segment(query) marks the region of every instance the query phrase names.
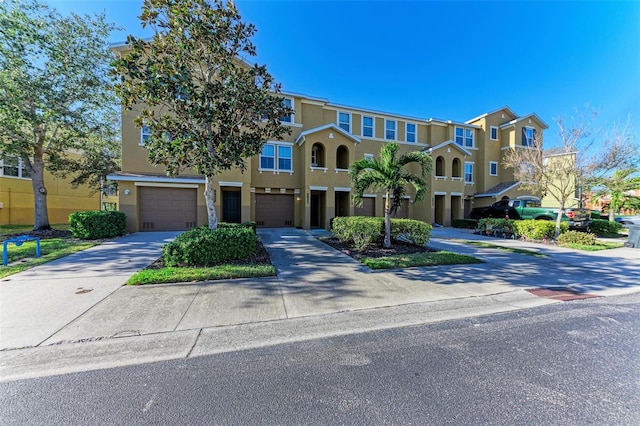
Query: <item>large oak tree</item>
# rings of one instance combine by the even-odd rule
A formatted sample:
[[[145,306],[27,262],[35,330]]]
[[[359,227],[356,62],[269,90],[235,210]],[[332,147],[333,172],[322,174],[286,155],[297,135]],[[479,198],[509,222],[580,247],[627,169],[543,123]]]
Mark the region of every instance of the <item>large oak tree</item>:
[[[0,157],[21,159],[24,168],[31,177],[34,195],[34,229],[50,228],[47,209],[47,191],[44,180],[45,168],[58,177],[72,177],[72,185],[88,184],[97,190],[102,177],[116,170],[120,147],[117,139],[117,101],[108,75],[111,56],[106,39],[114,26],[106,22],[104,15],[82,16],[72,14],[65,16],[34,0],[7,0],[0,3]]]
[[[151,164],[165,166],[168,175],[175,176],[188,167],[205,176],[205,197],[210,228],[215,229],[218,221],[215,209],[213,187],[215,174],[233,168],[246,169],[245,159],[259,153],[267,140],[280,138],[290,130],[280,122],[280,117],[292,112],[283,103],[283,98],[277,95],[280,89],[264,65],[250,65],[244,59],[257,54],[251,39],[256,30],[254,26],[243,22],[233,2],[218,0],[145,0],[140,18],[143,26],[152,28],[155,34],[150,41],[131,36],[126,40],[130,50],[114,61],[114,73],[121,78],[117,88],[124,107],[138,113],[135,122],[139,127],[149,126],[152,137],[145,143]]]

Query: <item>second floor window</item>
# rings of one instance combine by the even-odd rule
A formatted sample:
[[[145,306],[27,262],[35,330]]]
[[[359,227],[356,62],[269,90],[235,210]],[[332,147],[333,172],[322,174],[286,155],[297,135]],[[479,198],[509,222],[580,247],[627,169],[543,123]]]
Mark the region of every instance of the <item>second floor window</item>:
[[[496,162],[491,161],[489,164],[489,172],[490,176],[498,176],[498,163]]]
[[[535,145],[535,141],[536,133],[535,129],[528,127],[523,127],[523,132],[522,145],[525,146],[533,147]]]
[[[459,127],[455,127],[455,141],[458,145],[468,147],[474,147],[474,134],[472,129],[467,129]]]
[[[406,141],[409,142],[415,143],[417,141],[416,134],[416,124],[412,123],[406,123]]]
[[[260,157],[260,169],[264,170],[285,171],[292,172],[292,146],[282,144],[266,143],[263,147]]]
[[[474,178],[473,174],[474,164],[472,163],[467,162],[466,164],[465,162],[465,168],[464,179],[465,183],[472,183],[474,182]]]
[[[140,141],[139,145],[145,145],[150,138],[152,133],[150,127],[145,125],[146,126],[142,126],[141,131]]]
[[[351,115],[348,113],[342,112],[338,112],[338,126],[347,132],[351,133]]]
[[[374,135],[374,117],[370,116],[363,116],[362,119],[362,136],[365,137],[373,137]]]
[[[385,139],[390,140],[396,140],[396,121],[392,120],[385,120]]]

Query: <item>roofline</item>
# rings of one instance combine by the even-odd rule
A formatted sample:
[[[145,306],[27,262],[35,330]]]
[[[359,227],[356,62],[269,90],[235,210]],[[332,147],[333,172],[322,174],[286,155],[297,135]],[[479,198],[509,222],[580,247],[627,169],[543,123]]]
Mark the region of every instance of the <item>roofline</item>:
[[[301,132],[299,136],[297,137],[295,142],[296,144],[300,143],[300,144],[304,143],[306,136],[321,131],[328,129],[332,129],[338,132],[344,136],[352,140],[356,143],[360,143],[361,141],[360,137],[355,136],[334,124],[335,123],[329,123],[324,125]]]
[[[435,150],[446,147],[447,146],[452,144],[461,151],[467,156],[472,156],[471,152],[469,151],[465,148],[459,145],[452,140],[448,140],[435,146],[428,148],[422,151],[425,152],[431,153]]]
[[[150,175],[143,175],[123,174],[115,173],[107,175],[106,179],[114,181],[125,181],[132,182],[130,181],[147,182],[172,183],[190,183],[205,184],[205,178],[183,177],[156,176]]]
[[[506,105],[502,107],[493,111],[487,112],[479,116],[466,121],[466,123],[469,123],[480,119],[493,114],[504,110],[508,110],[511,115],[517,118],[518,116],[511,108]]]
[[[500,126],[501,129],[513,126],[517,123],[520,122],[525,119],[533,117],[541,124],[544,129],[548,129],[549,128],[547,124],[535,113],[530,113],[528,114],[523,116],[502,124]]]
[[[487,193],[475,194],[474,197],[475,198],[493,197],[497,197],[514,188],[520,185],[519,181],[513,184],[505,189],[499,192],[495,193]]]

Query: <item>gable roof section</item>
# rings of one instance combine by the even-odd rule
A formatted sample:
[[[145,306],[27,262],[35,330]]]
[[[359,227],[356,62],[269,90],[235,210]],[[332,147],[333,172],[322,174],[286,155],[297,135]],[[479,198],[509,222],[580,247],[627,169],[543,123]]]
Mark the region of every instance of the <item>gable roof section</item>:
[[[475,194],[474,197],[478,198],[485,197],[497,197],[521,184],[519,181],[513,181],[511,182],[504,182],[497,185],[482,193]]]
[[[452,140],[448,140],[435,146],[428,148],[422,151],[430,154],[437,150],[444,148],[450,145],[452,145],[460,151],[466,156],[470,156],[472,155],[470,151],[459,145]]]
[[[528,119],[532,119],[538,122],[544,129],[548,129],[548,125],[535,113],[531,113],[524,116],[516,118],[517,119],[512,120],[501,125],[500,126],[502,129],[513,126],[518,123],[523,121],[524,120]]]
[[[473,122],[494,114],[501,112],[505,112],[510,115],[513,119],[517,119],[518,115],[506,105],[502,107],[493,111],[485,113],[479,116],[478,116],[466,121],[465,123],[471,123]]]
[[[361,142],[361,139],[344,130],[333,123],[330,123],[325,125],[314,128],[301,132],[294,143],[301,145],[305,142],[306,136],[326,130],[330,129],[335,131],[339,133],[347,138],[352,140],[356,144]]]

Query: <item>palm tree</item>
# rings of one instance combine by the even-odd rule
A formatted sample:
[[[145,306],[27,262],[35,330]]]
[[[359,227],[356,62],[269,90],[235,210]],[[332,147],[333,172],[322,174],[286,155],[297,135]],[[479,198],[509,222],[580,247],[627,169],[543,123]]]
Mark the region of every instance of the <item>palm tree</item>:
[[[363,205],[363,192],[369,188],[376,190],[383,190],[386,194],[384,214],[385,222],[385,231],[383,247],[387,248],[391,246],[390,230],[391,216],[398,208],[406,192],[406,187],[410,184],[416,189],[415,201],[422,201],[427,191],[427,184],[426,179],[432,168],[432,160],[429,155],[418,151],[413,151],[396,158],[399,148],[398,143],[390,143],[382,147],[380,154],[380,160],[366,158],[353,162],[349,169],[349,176],[354,188],[353,201],[358,206]],[[420,166],[421,172],[419,176],[413,174],[403,167],[411,163],[416,163]]]

